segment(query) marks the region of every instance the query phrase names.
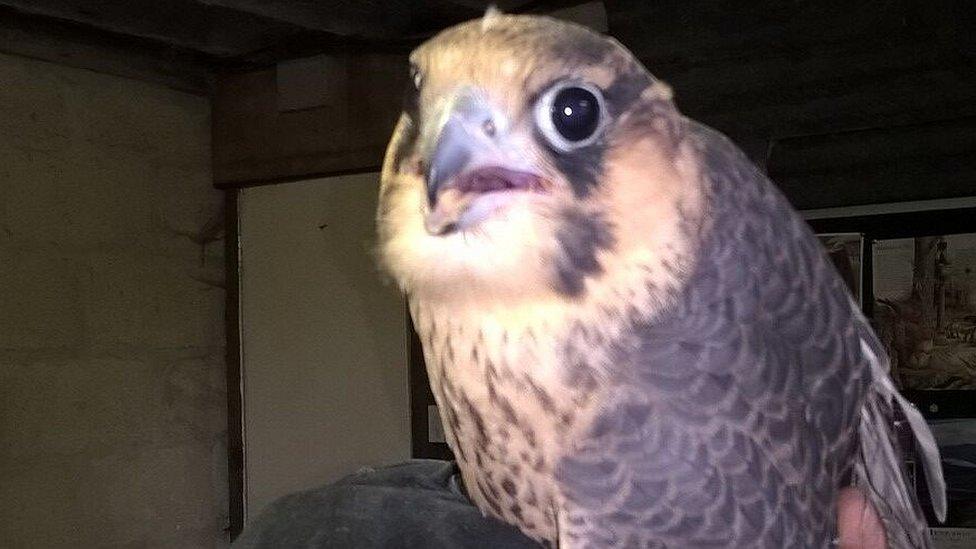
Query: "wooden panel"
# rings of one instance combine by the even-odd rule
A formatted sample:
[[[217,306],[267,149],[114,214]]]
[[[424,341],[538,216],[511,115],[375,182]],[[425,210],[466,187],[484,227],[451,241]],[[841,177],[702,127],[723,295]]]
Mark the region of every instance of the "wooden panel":
[[[881,128],[816,136],[797,137],[775,141],[767,165],[769,174],[798,208],[805,209],[976,196],[976,118],[961,118],[954,120],[918,125]]]
[[[788,3],[765,0],[743,3],[642,2],[638,0],[623,0],[613,3],[610,16],[611,33],[634,51],[652,72],[675,87],[677,104],[688,114],[729,134],[776,138],[925,122],[976,114],[976,74],[972,69],[974,49],[970,30],[974,12],[967,1],[941,0],[926,3],[907,0],[885,2],[883,10],[873,3],[840,2]]]
[[[240,74],[227,74],[218,77],[213,112],[214,183],[221,188],[377,169],[381,166],[384,152],[402,105],[402,92],[407,82],[408,66],[406,55],[341,55],[339,67],[345,67],[344,74],[322,74],[321,78],[339,78],[346,82],[345,91],[335,103],[298,111],[280,112],[275,68]]]
[[[976,161],[970,158],[957,157],[940,161],[918,161],[895,163],[889,166],[878,166],[828,175],[816,175],[787,178],[772,177],[796,207],[802,209],[813,209],[896,202],[968,197],[976,195]]]
[[[732,59],[705,59],[658,65],[648,63],[649,69],[674,87],[678,105],[686,113],[729,133],[745,132],[776,137],[813,134],[892,125],[912,124],[976,114],[976,76],[969,68],[971,60],[934,42],[916,43],[909,37],[896,38],[868,38],[848,43],[810,47],[801,52],[773,50],[761,53],[744,52]]]
[[[884,38],[891,44],[901,41],[920,43],[930,41],[948,48],[972,48],[969,31],[974,15],[969,0],[885,0],[881,2],[850,2],[842,0],[823,0],[816,2],[784,2],[777,0],[753,0],[742,2],[690,2],[678,0],[651,2],[644,0],[617,0],[607,5],[612,34],[633,50],[637,56],[655,65],[677,63],[693,64],[703,60],[724,61],[727,65],[778,54],[789,54],[797,61],[803,61],[810,49],[855,42],[869,38]]]
[[[776,141],[770,160],[770,170],[778,175],[786,176],[843,171],[869,165],[883,165],[910,160],[933,159],[949,156],[967,155],[976,158],[976,116],[917,125],[880,128],[840,133],[789,138]]]

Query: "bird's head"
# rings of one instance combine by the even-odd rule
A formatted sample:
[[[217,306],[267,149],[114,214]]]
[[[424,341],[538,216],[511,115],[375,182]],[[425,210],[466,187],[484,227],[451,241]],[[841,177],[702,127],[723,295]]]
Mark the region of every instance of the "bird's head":
[[[689,247],[683,232],[699,221],[702,208],[694,152],[684,139],[683,120],[672,104],[669,88],[653,78],[629,52],[613,40],[576,25],[548,18],[492,14],[447,30],[416,49],[411,56],[412,79],[403,112],[388,149],[383,172],[378,222],[382,262],[406,292],[422,299],[579,302],[594,299],[607,292],[628,292],[639,280],[668,285]]]

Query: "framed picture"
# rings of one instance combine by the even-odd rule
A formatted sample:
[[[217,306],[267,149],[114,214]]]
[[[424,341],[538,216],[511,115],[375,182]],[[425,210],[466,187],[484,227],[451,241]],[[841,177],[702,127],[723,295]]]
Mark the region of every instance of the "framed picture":
[[[873,316],[877,330],[889,351],[893,376],[904,390],[957,390],[976,391],[976,233],[963,233],[877,240],[873,242]]]
[[[863,307],[863,297],[862,284],[863,272],[864,236],[860,233],[825,233],[817,235],[837,270],[844,280],[855,299],[855,301]]]
[[[891,356],[893,375],[900,388],[930,419],[976,417],[976,335],[970,335],[971,326],[976,324],[976,208],[910,212],[809,220],[836,264],[840,261],[859,268],[857,289],[852,288]],[[852,287],[850,275],[840,266],[841,273]],[[860,237],[860,262],[854,255]]]
[[[923,475],[912,475],[931,526],[936,548],[976,547],[976,208],[957,209],[809,220],[835,262],[841,246],[837,235],[855,233],[862,236],[861,268],[859,286],[862,306],[887,350],[891,361],[892,375],[904,395],[918,407],[929,422],[941,451],[949,504],[947,521],[942,525],[936,522],[929,506]],[[908,463],[909,474],[914,473],[914,461],[910,456]]]

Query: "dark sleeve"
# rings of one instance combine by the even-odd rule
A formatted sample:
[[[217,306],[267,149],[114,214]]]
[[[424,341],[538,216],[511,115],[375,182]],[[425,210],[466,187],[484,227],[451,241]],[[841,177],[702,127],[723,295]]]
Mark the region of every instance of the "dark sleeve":
[[[362,471],[330,485],[286,496],[271,504],[249,523],[233,545],[235,549],[280,548],[537,548],[536,544],[513,527],[482,515],[464,494],[457,468],[453,462],[429,460],[414,460],[399,465]]]

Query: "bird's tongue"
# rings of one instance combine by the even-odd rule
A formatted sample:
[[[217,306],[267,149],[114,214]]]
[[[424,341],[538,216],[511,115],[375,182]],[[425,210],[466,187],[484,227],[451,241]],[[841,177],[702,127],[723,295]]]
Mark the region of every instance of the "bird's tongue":
[[[455,181],[439,190],[434,206],[429,213],[425,222],[427,231],[431,234],[444,234],[453,230],[470,207],[473,201],[485,194],[508,191],[537,191],[543,189],[543,181],[538,175],[499,167],[486,167],[460,175]]]

